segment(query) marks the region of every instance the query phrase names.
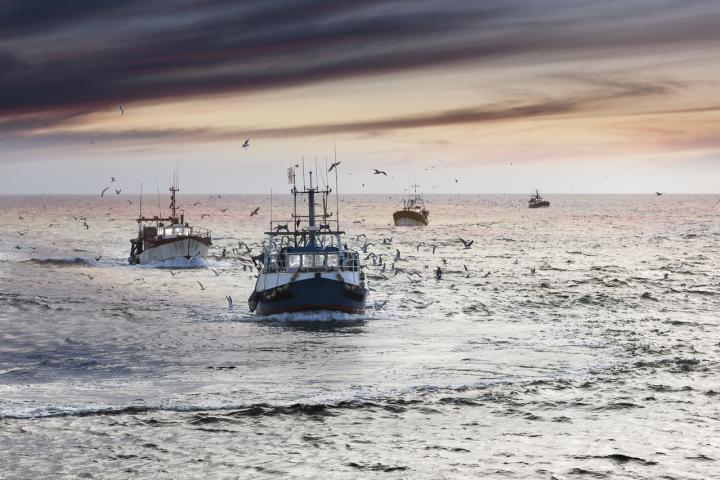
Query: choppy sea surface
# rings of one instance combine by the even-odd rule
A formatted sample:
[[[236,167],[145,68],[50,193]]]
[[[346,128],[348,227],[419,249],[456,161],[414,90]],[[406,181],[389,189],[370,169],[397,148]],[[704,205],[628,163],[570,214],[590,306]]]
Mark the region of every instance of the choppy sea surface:
[[[368,236],[367,253],[384,254],[385,268],[365,260],[371,291],[366,316],[314,315],[255,317],[246,310],[255,275],[237,248],[239,242],[261,242],[270,205],[264,196],[180,195],[189,222],[212,229],[214,242],[207,268],[187,270],[127,266],[130,238],[136,233],[137,199],[123,194],[108,196],[0,197],[0,478],[344,478],[703,479],[720,477],[720,202],[712,195],[549,195],[550,209],[528,210],[525,195],[452,195],[427,197],[432,225],[418,230],[391,226],[400,196],[346,196],[341,198],[341,219],[350,245],[361,248]],[[289,210],[289,199],[274,197],[275,217]],[[390,270],[397,248],[403,258]],[[439,281],[433,273],[438,265],[445,272]],[[458,237],[475,242],[464,250]],[[258,205],[261,215],[248,215]]]

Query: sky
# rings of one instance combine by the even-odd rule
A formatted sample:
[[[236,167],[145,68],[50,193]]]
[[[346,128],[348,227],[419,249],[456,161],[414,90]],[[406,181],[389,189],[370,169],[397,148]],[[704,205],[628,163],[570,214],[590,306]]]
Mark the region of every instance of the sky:
[[[137,192],[141,184],[166,188],[176,166],[180,167],[181,191],[197,193],[264,193],[286,189],[286,167],[304,161],[307,170],[323,169],[338,155],[341,193],[401,192],[415,182],[427,193],[528,193],[536,188],[549,193],[715,193],[720,191],[720,11],[719,1],[621,0],[381,0],[270,0],[237,2],[233,0],[33,0],[0,0],[0,194],[98,193],[113,175],[125,192]],[[387,176],[372,174],[374,167],[388,172]]]

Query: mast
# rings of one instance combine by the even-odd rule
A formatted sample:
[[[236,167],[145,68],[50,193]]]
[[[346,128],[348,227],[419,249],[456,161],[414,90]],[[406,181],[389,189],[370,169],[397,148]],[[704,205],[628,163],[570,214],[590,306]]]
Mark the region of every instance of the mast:
[[[308,190],[307,189],[308,195],[309,210],[308,212],[309,216],[308,220],[309,240],[309,246],[314,247],[316,246],[316,240],[315,217],[315,203],[314,199],[315,189],[313,188],[312,175],[312,171],[309,172],[310,178],[310,186]]]

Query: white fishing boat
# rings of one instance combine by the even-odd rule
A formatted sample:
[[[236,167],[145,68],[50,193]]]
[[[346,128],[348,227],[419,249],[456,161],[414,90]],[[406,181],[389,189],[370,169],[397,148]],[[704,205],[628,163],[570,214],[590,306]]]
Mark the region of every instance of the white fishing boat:
[[[166,217],[158,216],[148,217],[142,216],[142,196],[140,204],[140,215],[137,219],[138,227],[138,234],[136,238],[131,239],[131,249],[129,259],[130,264],[152,265],[158,267],[181,268],[204,267],[209,248],[212,244],[211,233],[208,229],[192,226],[186,223],[183,212],[178,213],[179,209],[176,202],[176,194],[179,190],[175,185],[176,181],[170,188],[171,196],[170,215]]]

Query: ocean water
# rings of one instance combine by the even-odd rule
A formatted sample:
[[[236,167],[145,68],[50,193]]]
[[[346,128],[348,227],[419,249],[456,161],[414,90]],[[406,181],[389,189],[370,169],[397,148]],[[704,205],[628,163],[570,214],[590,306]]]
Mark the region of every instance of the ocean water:
[[[246,301],[254,285],[254,272],[235,250],[240,242],[261,242],[271,203],[265,196],[180,195],[189,222],[212,229],[214,242],[207,268],[182,270],[128,266],[129,239],[135,234],[138,201],[125,195],[106,196],[0,197],[0,478],[349,478],[703,479],[720,477],[720,227],[717,195],[549,195],[550,209],[529,210],[524,195],[452,195],[427,197],[432,225],[419,229],[399,229],[390,224],[400,196],[342,196],[341,219],[350,245],[361,247],[367,234],[370,252],[402,255],[398,273],[365,260],[371,289],[366,316],[310,314],[261,318],[248,314]],[[289,209],[289,198],[273,198],[276,219]],[[463,249],[458,237],[475,240],[471,248]],[[444,271],[443,279],[434,278],[437,265]],[[261,215],[248,215],[258,205]]]

